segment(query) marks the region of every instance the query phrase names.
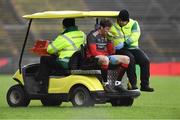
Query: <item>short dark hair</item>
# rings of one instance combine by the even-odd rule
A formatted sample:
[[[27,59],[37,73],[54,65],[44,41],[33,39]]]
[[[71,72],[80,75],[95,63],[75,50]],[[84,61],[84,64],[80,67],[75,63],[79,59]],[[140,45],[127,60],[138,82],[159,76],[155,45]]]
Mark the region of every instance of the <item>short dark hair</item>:
[[[67,18],[63,19],[63,23],[62,21],[63,27],[64,25],[67,29],[67,27],[75,26],[75,18]]]
[[[118,16],[117,17],[118,20],[127,21],[129,21],[129,12],[125,9],[124,9],[120,11]]]
[[[100,22],[100,26],[104,27],[102,28],[107,27],[111,27],[112,26],[112,22],[110,20],[106,19],[102,19]]]

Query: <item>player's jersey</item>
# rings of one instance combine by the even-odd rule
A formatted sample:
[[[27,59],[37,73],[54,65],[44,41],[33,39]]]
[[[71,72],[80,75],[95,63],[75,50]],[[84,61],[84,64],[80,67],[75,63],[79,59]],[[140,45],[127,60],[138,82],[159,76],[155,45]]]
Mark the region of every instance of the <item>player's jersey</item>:
[[[90,32],[87,37],[87,46],[88,48],[87,53],[87,57],[93,57],[99,55],[109,55],[114,54],[114,49],[112,41],[108,40],[107,37],[103,37],[100,35],[98,30],[94,30]]]

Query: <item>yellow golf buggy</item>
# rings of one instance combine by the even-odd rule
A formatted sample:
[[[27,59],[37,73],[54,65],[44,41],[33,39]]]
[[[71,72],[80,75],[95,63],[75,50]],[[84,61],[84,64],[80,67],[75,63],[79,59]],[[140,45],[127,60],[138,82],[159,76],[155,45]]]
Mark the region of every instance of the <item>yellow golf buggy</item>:
[[[85,69],[87,70],[81,69],[80,65],[84,58],[84,47],[82,46],[81,50],[74,53],[69,62],[69,68],[62,68],[66,69],[66,73],[57,72],[53,73],[49,76],[49,80],[48,93],[46,94],[42,94],[38,92],[40,88],[38,83],[35,79],[35,75],[39,67],[39,63],[35,63],[26,65],[22,67],[21,65],[22,61],[23,55],[30,31],[31,24],[34,19],[45,19],[52,20],[50,19],[73,18],[82,18],[91,17],[96,18],[96,24],[98,24],[98,18],[105,17],[115,17],[118,15],[118,11],[44,11],[46,12],[41,12],[29,15],[22,16],[29,20],[29,24],[23,45],[19,61],[19,68],[14,75],[13,78],[17,83],[17,84],[10,87],[7,93],[7,102],[9,106],[13,107],[28,106],[31,100],[40,100],[44,106],[59,106],[63,102],[72,102],[73,106],[93,106],[99,103],[106,103],[108,102],[112,104],[112,106],[131,106],[136,98],[140,95],[140,91],[133,91],[129,94],[118,92],[106,92],[103,87],[102,82],[101,71],[97,69],[91,70]],[[110,70],[108,74],[108,79],[112,81],[117,79],[117,70]],[[40,48],[47,45],[46,42],[38,41],[39,43],[35,44]],[[41,51],[43,53],[43,49],[40,49]]]

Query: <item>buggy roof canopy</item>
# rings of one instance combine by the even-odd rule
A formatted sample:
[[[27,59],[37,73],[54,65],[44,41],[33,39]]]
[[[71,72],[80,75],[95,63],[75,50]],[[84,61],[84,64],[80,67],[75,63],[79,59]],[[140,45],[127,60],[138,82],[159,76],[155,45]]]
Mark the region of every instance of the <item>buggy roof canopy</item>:
[[[84,11],[83,13],[85,17],[117,17],[119,13],[119,11]]]
[[[23,17],[29,19],[35,19],[33,18],[38,19],[53,18],[73,18],[88,17],[116,17],[119,13],[119,11],[46,11],[44,12],[40,12],[28,15],[24,15]]]
[[[83,17],[83,13],[79,11],[47,11],[43,12],[40,12],[28,15],[25,15],[22,17],[30,19],[35,18],[39,19],[43,18],[41,19],[50,18],[74,18]]]

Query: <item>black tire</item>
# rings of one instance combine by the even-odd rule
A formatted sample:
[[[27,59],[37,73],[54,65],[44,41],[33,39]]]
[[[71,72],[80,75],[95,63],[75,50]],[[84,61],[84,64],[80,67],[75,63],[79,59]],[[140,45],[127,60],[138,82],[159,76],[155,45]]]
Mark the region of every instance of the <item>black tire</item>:
[[[132,106],[132,105],[134,101],[134,99],[132,98],[128,98],[130,97],[126,98],[113,99],[110,101],[112,106]]]
[[[27,94],[24,89],[22,85],[18,84],[19,85],[15,85],[10,88],[7,93],[7,96],[6,97],[8,105],[12,107],[27,107],[29,105],[30,101],[30,99],[29,99]]]
[[[60,106],[62,103],[62,101],[58,98],[54,96],[49,96],[41,99],[41,103],[45,106]]]
[[[95,103],[94,102],[93,98],[92,98],[88,89],[82,86],[78,86],[80,87],[76,87],[76,88],[72,90],[71,95],[71,101],[74,107],[85,107],[94,106]]]

